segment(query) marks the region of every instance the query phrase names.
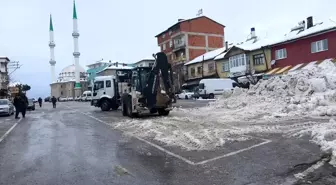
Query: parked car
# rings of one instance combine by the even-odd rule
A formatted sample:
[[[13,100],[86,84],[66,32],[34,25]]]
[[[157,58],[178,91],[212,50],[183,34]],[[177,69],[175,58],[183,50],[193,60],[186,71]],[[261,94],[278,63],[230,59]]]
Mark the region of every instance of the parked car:
[[[14,105],[7,99],[0,99],[0,115],[5,115],[9,116],[14,114],[15,110]]]
[[[67,101],[73,101],[74,100],[73,97],[67,97]]]
[[[81,96],[77,96],[76,98],[75,96],[75,101],[80,101],[81,100]]]
[[[50,102],[51,98],[49,97],[47,97],[43,100],[46,102]]]
[[[38,99],[32,98],[34,103],[35,103],[39,102],[36,100]]]
[[[28,105],[27,110],[33,110],[34,112],[35,108],[35,104],[33,100],[34,99],[28,99]]]
[[[69,100],[65,97],[59,97],[58,100],[59,102],[63,102]]]
[[[191,92],[186,90],[182,90],[182,92],[178,94],[177,93],[177,98],[180,99],[191,99],[193,97],[194,93],[195,92]]]

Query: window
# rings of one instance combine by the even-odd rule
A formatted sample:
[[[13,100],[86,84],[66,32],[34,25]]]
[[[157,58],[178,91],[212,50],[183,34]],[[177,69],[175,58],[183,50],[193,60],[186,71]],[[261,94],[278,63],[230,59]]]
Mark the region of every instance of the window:
[[[171,48],[173,47],[173,43],[171,39],[169,42],[170,49]]]
[[[311,43],[311,53],[315,53],[328,50],[328,41],[329,40],[325,39],[323,40],[322,40],[314,42]]]
[[[148,64],[149,66],[150,67],[151,67],[155,64],[152,62]]]
[[[107,80],[106,83],[106,87],[108,87],[106,88],[111,87],[111,80]]]
[[[104,81],[96,81],[94,84],[94,89],[96,89],[96,90],[104,88]]]
[[[256,65],[263,65],[265,62],[264,54],[256,54],[258,55],[253,55],[253,64]]]
[[[197,68],[197,74],[202,74],[202,67],[200,66],[198,67]]]
[[[244,54],[239,54],[241,55],[236,55],[229,58],[229,68],[243,66],[248,65],[247,56]]]
[[[169,35],[173,34],[172,33],[171,29],[169,32]]]
[[[191,68],[191,76],[195,76],[195,68]]]
[[[215,64],[213,63],[209,63],[208,66],[208,71],[211,72],[215,71]]]
[[[165,34],[163,34],[162,36],[163,40],[165,38]]]
[[[285,47],[284,49],[276,50],[275,52],[275,56],[276,60],[287,58],[287,53]]]
[[[165,42],[162,46],[162,50],[166,50],[166,44]]]
[[[61,91],[61,95],[63,95],[63,91]]]
[[[222,72],[230,71],[229,70],[229,63],[227,62],[223,62],[222,65]]]

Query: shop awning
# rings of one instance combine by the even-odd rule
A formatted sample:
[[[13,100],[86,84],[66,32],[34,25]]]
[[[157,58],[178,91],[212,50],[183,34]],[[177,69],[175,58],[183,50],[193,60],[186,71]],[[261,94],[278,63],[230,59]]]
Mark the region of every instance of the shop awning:
[[[272,69],[265,74],[264,76],[280,75],[289,73],[303,69],[306,69],[314,65],[318,65],[322,63],[328,61],[332,61],[330,62],[336,63],[336,59],[335,58],[332,58],[328,59],[316,61],[314,61],[307,63],[303,63],[292,66],[291,65],[283,67],[280,67]]]

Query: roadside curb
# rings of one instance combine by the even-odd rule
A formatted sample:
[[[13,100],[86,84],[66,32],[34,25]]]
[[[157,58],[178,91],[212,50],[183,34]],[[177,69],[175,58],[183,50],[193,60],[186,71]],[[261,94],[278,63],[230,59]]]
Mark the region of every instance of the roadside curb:
[[[0,144],[10,133],[17,125],[17,124],[21,122],[22,118],[21,118],[6,132],[0,139]]]

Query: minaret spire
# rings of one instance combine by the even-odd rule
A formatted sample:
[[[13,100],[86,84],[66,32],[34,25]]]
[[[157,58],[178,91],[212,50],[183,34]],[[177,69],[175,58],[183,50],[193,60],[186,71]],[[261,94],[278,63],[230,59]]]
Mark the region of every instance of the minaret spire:
[[[49,62],[51,66],[51,83],[54,83],[56,81],[55,70],[55,65],[56,63],[54,53],[54,49],[56,45],[55,46],[54,37],[54,32],[52,20],[52,16],[50,13],[50,17],[49,34],[49,40],[50,56],[50,60]]]
[[[79,35],[78,30],[77,19],[76,4],[74,0],[73,7],[73,31],[72,35],[74,40],[74,50],[73,54],[75,62],[75,95],[76,97],[81,95],[81,87],[80,80],[79,63],[79,58],[80,54],[78,46],[78,41]]]

